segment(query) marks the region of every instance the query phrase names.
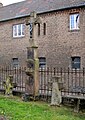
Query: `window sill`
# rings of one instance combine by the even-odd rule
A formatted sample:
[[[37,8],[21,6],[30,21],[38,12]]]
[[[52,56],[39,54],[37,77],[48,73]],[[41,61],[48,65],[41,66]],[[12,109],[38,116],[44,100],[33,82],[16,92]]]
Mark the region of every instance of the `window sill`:
[[[74,30],[69,30],[69,32],[79,32],[81,30],[79,29],[72,29]]]
[[[80,71],[81,68],[72,68],[73,71]]]
[[[24,35],[22,36],[13,36],[13,38],[22,38],[26,36]]]

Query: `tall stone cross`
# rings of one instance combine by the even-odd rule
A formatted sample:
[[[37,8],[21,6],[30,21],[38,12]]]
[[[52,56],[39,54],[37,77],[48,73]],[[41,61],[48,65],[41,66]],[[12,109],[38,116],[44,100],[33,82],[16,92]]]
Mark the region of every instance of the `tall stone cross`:
[[[30,93],[28,94],[32,93],[32,87],[33,89],[33,95],[35,98],[38,94],[39,90],[39,61],[38,56],[37,52],[38,54],[37,49],[38,47],[35,42],[36,36],[36,24],[40,24],[41,22],[40,18],[37,16],[35,12],[31,12],[30,14],[30,18],[27,20],[26,21],[26,25],[29,25],[29,36],[30,34],[29,39],[29,43],[30,45],[27,49],[28,53],[32,53],[30,54],[28,54],[28,64],[30,64],[28,68],[28,72],[27,70],[30,79],[33,81],[33,85],[31,86],[29,85],[28,93]],[[30,88],[31,90],[30,92],[29,90]],[[32,66],[33,66],[35,67],[30,67]],[[29,74],[32,73],[32,75]],[[33,74],[32,72],[33,70]]]

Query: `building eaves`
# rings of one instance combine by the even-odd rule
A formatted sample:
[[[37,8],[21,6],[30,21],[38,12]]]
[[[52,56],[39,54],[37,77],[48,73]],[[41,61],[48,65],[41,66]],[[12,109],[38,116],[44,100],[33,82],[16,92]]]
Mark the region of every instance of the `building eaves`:
[[[69,9],[83,7],[85,7],[85,0],[73,0],[76,2],[72,2],[72,0],[27,0],[25,1],[13,4],[0,8],[0,22],[2,22],[15,19],[22,18],[30,15],[30,12],[35,11],[38,13],[36,14],[44,14],[50,12],[59,11]]]

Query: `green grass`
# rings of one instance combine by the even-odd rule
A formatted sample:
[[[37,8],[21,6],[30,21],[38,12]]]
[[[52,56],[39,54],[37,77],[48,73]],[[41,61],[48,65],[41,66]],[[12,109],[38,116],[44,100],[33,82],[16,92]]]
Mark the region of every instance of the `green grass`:
[[[0,96],[0,114],[5,116],[9,119],[7,120],[85,120],[85,115],[84,111],[82,114],[82,112],[78,113],[73,113],[73,109],[72,109],[69,107],[62,106],[60,107],[52,107],[48,104],[43,102],[24,102],[19,98],[16,97],[10,98],[2,96]]]

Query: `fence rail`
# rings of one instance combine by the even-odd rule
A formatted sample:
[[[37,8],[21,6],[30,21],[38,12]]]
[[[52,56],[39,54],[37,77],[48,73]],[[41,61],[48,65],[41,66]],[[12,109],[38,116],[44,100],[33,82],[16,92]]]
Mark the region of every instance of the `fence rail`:
[[[84,96],[85,94],[84,90],[85,92],[85,68],[81,69],[77,69],[61,68],[51,68],[47,67],[49,68],[41,68],[39,72],[40,74],[40,87],[39,91],[40,95],[41,95],[46,98],[48,98],[48,96],[51,96],[52,92],[52,87],[50,83],[51,83],[53,75],[54,76],[58,76],[60,77],[60,81],[63,82],[64,88],[61,92],[62,92],[62,95],[67,94],[74,94],[74,95],[78,93],[80,88],[84,89],[83,90],[83,93],[80,94]],[[76,88],[77,90],[78,91],[74,90],[73,92],[72,88],[73,89]]]
[[[64,89],[62,91],[62,95],[65,94],[76,94],[76,92],[70,92],[70,88],[75,87],[79,87],[79,86],[83,88],[84,88],[84,91],[85,91],[85,68],[81,69],[77,69],[61,68],[54,68],[48,67],[46,68],[40,68],[39,71],[39,95],[41,95],[45,98],[48,99],[50,95],[51,97],[52,91],[52,87],[51,83],[53,75],[54,76],[60,76],[60,81],[62,81],[64,85]],[[4,89],[3,82],[4,81],[6,80],[9,75],[13,75],[13,82],[17,83],[17,87],[13,89],[16,91],[18,91],[25,92],[26,90],[26,80],[30,78],[26,75],[25,71],[26,69],[26,67],[12,68],[14,67],[9,66],[7,67],[0,67],[0,90],[3,89]],[[85,92],[84,92],[81,94],[84,96],[85,94]]]
[[[0,90],[3,90],[4,88],[3,81],[7,81],[6,80],[9,75],[12,75],[13,77],[13,82],[17,84],[17,86],[18,87],[14,88],[14,92],[15,91],[25,92],[25,82],[27,75],[26,77],[25,70],[27,68],[24,67],[14,68],[10,66],[6,67],[0,67]]]

